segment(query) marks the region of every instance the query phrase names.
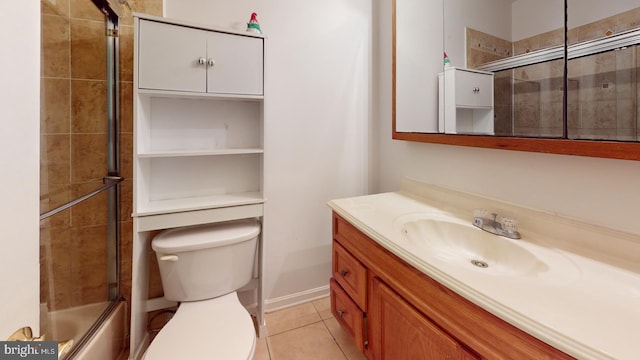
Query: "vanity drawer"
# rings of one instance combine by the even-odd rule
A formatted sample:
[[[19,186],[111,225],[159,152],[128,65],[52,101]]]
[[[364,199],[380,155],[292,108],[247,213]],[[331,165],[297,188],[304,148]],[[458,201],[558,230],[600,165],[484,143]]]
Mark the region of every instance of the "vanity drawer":
[[[367,275],[366,268],[353,256],[343,247],[335,241],[333,243],[333,268],[332,273],[334,278],[344,290],[363,311],[366,311]]]
[[[364,314],[337,282],[333,277],[330,281],[330,291],[331,309],[332,313],[345,331],[352,339],[360,351],[364,353]]]

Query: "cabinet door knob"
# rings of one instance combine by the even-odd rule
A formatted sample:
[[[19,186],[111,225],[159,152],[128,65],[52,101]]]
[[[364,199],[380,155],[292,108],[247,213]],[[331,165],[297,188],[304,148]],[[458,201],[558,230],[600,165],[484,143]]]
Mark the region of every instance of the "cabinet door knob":
[[[206,59],[204,57],[200,57],[198,60],[198,64],[203,65],[207,64],[206,63]]]
[[[344,317],[345,311],[341,310],[336,311],[338,312],[338,316],[341,318],[343,318]]]
[[[345,277],[350,273],[346,270],[342,270],[341,269],[340,274],[342,277]]]
[[[213,67],[215,64],[215,60],[211,59],[209,59],[208,62],[209,67]]]

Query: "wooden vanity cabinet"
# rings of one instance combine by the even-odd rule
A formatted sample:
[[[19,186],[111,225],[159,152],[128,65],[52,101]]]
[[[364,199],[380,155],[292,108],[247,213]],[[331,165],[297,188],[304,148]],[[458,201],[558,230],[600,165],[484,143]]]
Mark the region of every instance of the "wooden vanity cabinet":
[[[450,290],[388,251],[334,212],[333,219],[333,278],[331,282],[331,299],[332,313],[361,350],[370,359],[380,360],[437,359],[536,359],[573,359],[568,355],[509,324]],[[340,277],[345,258],[363,269],[366,279],[365,293],[358,293],[358,297],[366,299],[364,305],[359,306],[350,292],[346,290]]]

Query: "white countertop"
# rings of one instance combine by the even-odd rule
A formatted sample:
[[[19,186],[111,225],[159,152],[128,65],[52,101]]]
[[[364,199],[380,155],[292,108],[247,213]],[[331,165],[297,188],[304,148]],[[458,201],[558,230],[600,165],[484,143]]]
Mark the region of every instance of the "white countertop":
[[[623,233],[494,200],[426,185],[405,181],[403,191],[335,200],[328,203],[331,208],[375,241],[416,268],[472,302],[518,328],[579,359],[640,359],[640,236]],[[546,263],[550,269],[535,276],[489,274],[481,269],[438,260],[427,255],[424,249],[405,239],[401,231],[402,220],[427,214],[454,219],[471,224],[473,208],[485,208],[508,214],[520,221],[521,240],[511,240]]]

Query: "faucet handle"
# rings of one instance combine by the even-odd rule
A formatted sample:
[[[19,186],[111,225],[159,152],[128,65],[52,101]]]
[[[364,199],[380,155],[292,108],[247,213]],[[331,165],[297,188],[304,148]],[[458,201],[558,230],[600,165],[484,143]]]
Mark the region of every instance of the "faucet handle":
[[[510,218],[502,218],[501,221],[502,226],[505,231],[509,233],[513,233],[517,231],[517,229],[518,223],[516,219]]]

